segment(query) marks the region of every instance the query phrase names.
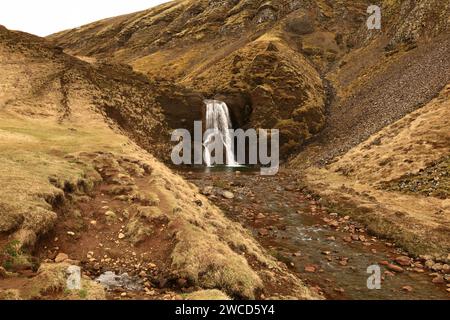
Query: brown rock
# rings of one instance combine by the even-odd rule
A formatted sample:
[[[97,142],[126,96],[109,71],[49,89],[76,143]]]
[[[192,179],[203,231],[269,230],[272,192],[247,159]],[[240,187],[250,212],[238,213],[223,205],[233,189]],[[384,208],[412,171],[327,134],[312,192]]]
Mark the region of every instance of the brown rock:
[[[387,268],[392,271],[400,273],[405,271],[404,270],[402,267],[401,267],[393,264],[390,264],[386,265]]]
[[[342,260],[340,260],[339,263],[341,266],[347,266],[348,264],[348,260],[344,259]]]
[[[64,261],[69,259],[69,256],[67,254],[63,253],[59,253],[56,257],[54,261],[57,263],[59,263],[64,262]]]
[[[263,228],[262,228],[258,230],[259,235],[261,236],[265,236],[269,235],[269,231],[267,229]]]
[[[435,284],[444,284],[445,282],[444,278],[442,277],[444,276],[439,275],[437,276],[436,277],[432,279],[432,282]]]
[[[429,268],[433,267],[434,263],[435,264],[433,260],[426,260],[425,265],[428,269]]]
[[[406,286],[402,287],[403,292],[404,291],[411,292],[413,291],[413,288],[410,286]]]
[[[435,264],[430,268],[434,271],[439,271],[443,270],[443,265],[441,263],[437,263]]]
[[[446,264],[444,264],[442,270],[442,272],[446,273],[444,274],[449,274],[450,272],[450,265]]]
[[[339,226],[339,225],[338,221],[334,220],[332,220],[328,222],[328,225],[334,228],[338,228]]]
[[[305,265],[305,269],[304,267],[305,272],[311,273],[315,273],[317,269],[316,270],[316,266],[312,265],[307,265],[306,267]]]
[[[256,217],[256,219],[264,219],[265,217],[266,216],[262,213],[258,213]]]
[[[405,256],[400,256],[395,258],[395,262],[402,266],[410,266],[411,264],[411,259],[409,257]]]
[[[233,197],[235,197],[233,193],[229,191],[224,191],[223,190],[222,195],[225,199],[229,199],[230,200],[235,198]]]

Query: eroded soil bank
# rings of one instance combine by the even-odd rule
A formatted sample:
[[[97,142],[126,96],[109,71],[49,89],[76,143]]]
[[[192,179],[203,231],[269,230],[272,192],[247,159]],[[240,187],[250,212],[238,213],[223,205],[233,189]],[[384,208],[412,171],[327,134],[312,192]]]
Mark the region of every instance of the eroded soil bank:
[[[318,293],[329,299],[449,299],[449,277],[440,267],[447,269],[445,262],[429,265],[432,258],[424,256],[416,259],[409,257],[407,253],[390,242],[369,234],[363,225],[353,221],[347,216],[323,205],[320,199],[308,193],[299,177],[292,172],[284,171],[273,177],[262,177],[256,172],[235,172],[231,170],[207,172],[202,169],[181,172],[186,179],[196,184],[209,199],[223,210],[233,220],[239,222],[251,231],[261,244],[274,256],[285,264]],[[380,265],[382,274],[381,290],[368,290],[367,285],[368,276],[367,268],[372,265]]]

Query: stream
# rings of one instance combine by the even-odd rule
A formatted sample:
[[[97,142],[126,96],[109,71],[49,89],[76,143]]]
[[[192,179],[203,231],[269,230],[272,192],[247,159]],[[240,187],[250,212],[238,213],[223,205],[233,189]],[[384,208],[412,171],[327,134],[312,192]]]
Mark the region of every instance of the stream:
[[[250,230],[263,247],[276,258],[284,263],[312,289],[322,294],[328,299],[376,300],[411,299],[449,299],[445,284],[439,285],[432,283],[433,276],[429,270],[423,269],[419,262],[414,265],[403,267],[404,272],[394,272],[384,265],[407,253],[388,242],[377,238],[367,233],[363,226],[335,212],[330,212],[310,195],[302,190],[295,174],[284,170],[275,176],[260,176],[259,171],[241,168],[177,168],[180,174],[203,190],[208,189],[207,195],[211,201],[222,209],[230,219],[240,223],[246,228]],[[381,268],[382,281],[380,289],[368,289],[367,280],[371,274],[367,274],[367,267],[378,264]],[[234,199],[227,199],[221,194],[225,191],[231,191],[234,195]]]

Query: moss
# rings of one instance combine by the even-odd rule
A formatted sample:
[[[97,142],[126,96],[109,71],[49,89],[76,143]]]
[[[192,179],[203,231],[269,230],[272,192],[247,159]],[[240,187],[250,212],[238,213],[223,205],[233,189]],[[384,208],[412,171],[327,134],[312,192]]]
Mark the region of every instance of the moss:
[[[261,288],[262,284],[261,280],[258,276],[250,267],[245,259],[231,250],[228,246],[218,240],[216,236],[204,232],[199,228],[189,224],[185,224],[177,234],[177,244],[174,249],[171,256],[172,260],[172,267],[178,276],[188,279],[193,283],[202,287],[212,289],[217,288],[223,290],[232,296],[253,299],[256,290]]]
[[[0,255],[0,260],[3,266],[7,271],[11,271],[13,272],[22,269],[26,268],[30,268],[34,265],[31,261],[30,256],[23,251],[21,242],[17,240],[14,240],[7,243],[4,248]]]
[[[21,294],[25,299],[29,300],[42,299],[47,296],[52,295],[63,293],[66,286],[66,271],[69,265],[64,263],[62,264],[44,264],[39,268],[37,276],[31,279],[24,287]]]
[[[78,293],[79,297],[82,299],[86,299],[88,295],[88,294],[87,290],[83,289],[82,291],[81,289]]]

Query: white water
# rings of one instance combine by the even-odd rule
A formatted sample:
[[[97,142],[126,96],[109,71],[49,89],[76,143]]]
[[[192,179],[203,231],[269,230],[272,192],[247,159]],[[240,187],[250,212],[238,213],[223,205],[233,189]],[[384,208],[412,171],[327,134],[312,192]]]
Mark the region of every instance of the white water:
[[[205,138],[204,145],[205,146],[204,157],[205,162],[208,167],[212,167],[211,158],[211,150],[214,146],[214,141],[217,133],[218,133],[226,152],[226,165],[231,167],[240,166],[235,160],[235,156],[233,150],[233,138],[230,129],[232,129],[232,125],[228,107],[225,102],[214,100],[205,100],[206,108],[206,130],[214,130]]]

